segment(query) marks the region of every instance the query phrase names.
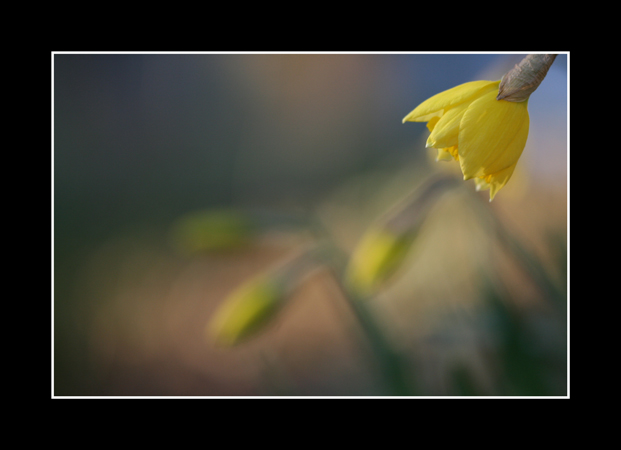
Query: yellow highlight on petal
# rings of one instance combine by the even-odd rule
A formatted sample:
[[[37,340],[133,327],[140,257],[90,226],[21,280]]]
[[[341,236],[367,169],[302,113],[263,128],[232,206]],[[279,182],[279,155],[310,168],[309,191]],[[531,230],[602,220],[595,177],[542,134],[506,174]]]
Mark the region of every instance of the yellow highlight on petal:
[[[207,333],[221,345],[231,346],[258,330],[263,324],[271,318],[278,309],[283,295],[282,289],[276,281],[266,276],[261,276],[247,282],[234,291],[223,303],[212,318],[207,327]]]

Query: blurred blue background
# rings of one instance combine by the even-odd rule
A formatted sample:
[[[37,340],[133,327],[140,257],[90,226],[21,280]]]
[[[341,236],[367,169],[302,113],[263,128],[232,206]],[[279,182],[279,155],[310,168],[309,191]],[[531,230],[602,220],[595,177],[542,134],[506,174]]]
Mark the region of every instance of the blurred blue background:
[[[267,250],[268,256],[242,255],[205,259],[191,267],[167,250],[167,233],[177,217],[195,210],[226,207],[261,208],[306,212],[319,210],[350,180],[379,173],[384,181],[412,166],[412,184],[433,164],[423,143],[427,132],[423,124],[401,123],[403,117],[426,98],[458,84],[478,79],[498,79],[526,55],[516,54],[57,54],[53,55],[54,298],[54,387],[56,395],[257,395],[274,393],[256,380],[261,377],[246,366],[234,376],[223,368],[240,363],[219,359],[215,363],[199,334],[187,334],[188,329],[200,330],[211,310],[195,311],[202,297],[211,306],[244,278],[280,256],[285,250]],[[567,189],[567,55],[561,53],[529,103],[531,126],[528,144],[520,163],[522,169],[494,201],[507,208],[521,230],[532,231],[535,241],[541,229],[565,228]],[[311,395],[362,395],[377,392],[353,362],[352,367],[296,376],[289,374],[299,392]],[[186,284],[205,282],[201,270],[214,280],[198,289],[195,301],[184,303]],[[309,358],[298,366],[308,368],[321,359],[315,346],[308,343]],[[274,345],[261,355],[281,362],[291,350],[273,351]],[[345,247],[354,244],[358,234],[344,230]],[[320,340],[322,329],[308,325],[307,334]],[[360,196],[376,191],[372,184]],[[360,379],[358,384],[342,380]]]

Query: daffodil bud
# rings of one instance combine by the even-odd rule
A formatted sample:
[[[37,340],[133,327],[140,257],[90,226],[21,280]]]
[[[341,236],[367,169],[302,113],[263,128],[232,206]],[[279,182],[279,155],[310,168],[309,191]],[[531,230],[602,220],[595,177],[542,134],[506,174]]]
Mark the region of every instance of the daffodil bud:
[[[224,346],[232,346],[259,329],[277,312],[284,296],[284,291],[283,287],[276,278],[267,276],[260,276],[245,283],[234,291],[223,303],[209,322],[207,330],[210,336],[214,338],[217,343]]]
[[[258,332],[272,320],[279,312],[294,289],[301,281],[303,276],[316,266],[316,262],[314,258],[314,247],[305,250],[270,270],[247,281],[237,288],[227,297],[216,311],[207,325],[206,329],[208,336],[223,346],[232,346]]]
[[[510,179],[526,144],[529,130],[528,97],[538,87],[554,59],[554,55],[529,55],[500,81],[474,81],[465,83],[437,94],[423,102],[405,117],[402,121],[426,122],[430,133],[426,146],[438,149],[438,160],[458,160],[464,180],[475,179],[477,189],[490,189],[490,202],[498,192]]]
[[[363,237],[353,254],[347,269],[345,282],[349,290],[362,297],[370,295],[390,277],[399,267],[403,261],[414,239],[414,233],[398,235],[386,229],[378,228],[371,228]]]
[[[526,57],[511,70],[504,75],[500,84],[497,100],[503,100],[513,102],[521,102],[526,101],[542,82],[555,59],[557,55],[551,54],[533,54]]]
[[[194,212],[186,215],[177,220],[173,227],[172,234],[173,243],[177,249],[183,253],[190,254],[206,251],[214,251],[238,248],[247,244],[252,240],[257,229],[256,225],[250,217],[239,211],[231,210],[209,210]]]
[[[373,293],[380,287],[385,284],[400,267],[409,253],[429,210],[441,193],[455,184],[453,178],[440,176],[432,179],[398,204],[383,217],[378,220],[364,235],[351,257],[345,275],[345,282],[348,289],[363,298]]]

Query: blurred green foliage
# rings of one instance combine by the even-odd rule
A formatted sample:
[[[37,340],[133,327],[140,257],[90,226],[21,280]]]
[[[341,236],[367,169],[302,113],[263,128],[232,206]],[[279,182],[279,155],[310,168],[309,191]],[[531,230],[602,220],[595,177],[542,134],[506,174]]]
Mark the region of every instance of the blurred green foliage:
[[[177,220],[173,227],[172,234],[172,240],[177,249],[183,253],[190,254],[202,252],[229,250],[243,247],[249,244],[254,239],[258,226],[249,215],[237,210],[228,209],[226,210],[214,210],[194,212],[186,215]]]

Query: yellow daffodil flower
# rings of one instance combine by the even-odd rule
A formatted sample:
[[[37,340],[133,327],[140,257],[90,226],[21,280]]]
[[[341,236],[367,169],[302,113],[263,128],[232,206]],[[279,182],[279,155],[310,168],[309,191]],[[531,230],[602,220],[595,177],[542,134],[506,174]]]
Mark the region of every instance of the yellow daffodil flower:
[[[518,101],[497,100],[500,81],[474,81],[465,83],[435,95],[422,103],[405,117],[402,121],[426,122],[430,133],[426,146],[436,148],[438,152],[437,160],[447,160],[454,159],[459,162],[464,179],[475,179],[477,190],[490,189],[490,202],[497,193],[510,179],[527,141],[529,127],[528,100]]]

